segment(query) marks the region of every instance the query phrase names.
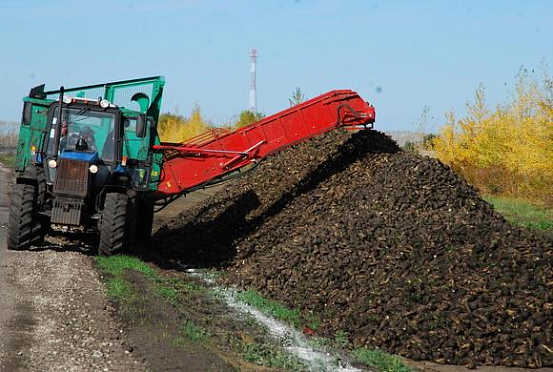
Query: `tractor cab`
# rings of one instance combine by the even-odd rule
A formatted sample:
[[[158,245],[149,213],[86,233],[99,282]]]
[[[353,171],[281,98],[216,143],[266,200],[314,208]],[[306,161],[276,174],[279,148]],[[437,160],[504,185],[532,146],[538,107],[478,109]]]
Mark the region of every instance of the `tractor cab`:
[[[82,225],[82,217],[97,218],[97,214],[90,212],[95,210],[103,194],[107,189],[120,188],[142,190],[147,189],[153,161],[147,155],[150,144],[150,137],[147,129],[154,126],[153,118],[145,119],[145,115],[139,112],[120,108],[104,99],[95,101],[64,96],[62,105],[58,101],[51,106],[48,118],[48,125],[44,149],[44,168],[46,183],[52,187],[53,199],[50,223],[68,225]],[[145,152],[144,156],[138,155],[141,149]],[[142,124],[137,126],[139,119]]]
[[[19,183],[36,184],[38,196],[36,210],[54,225],[97,228],[106,206],[106,198],[108,194],[118,193],[130,197],[136,195],[143,199],[156,190],[159,179],[162,155],[152,151],[152,146],[159,143],[156,129],[161,103],[164,81],[163,77],[151,77],[66,89],[62,87],[55,91],[44,91],[44,85],[33,88],[24,101],[24,105],[16,165]]]

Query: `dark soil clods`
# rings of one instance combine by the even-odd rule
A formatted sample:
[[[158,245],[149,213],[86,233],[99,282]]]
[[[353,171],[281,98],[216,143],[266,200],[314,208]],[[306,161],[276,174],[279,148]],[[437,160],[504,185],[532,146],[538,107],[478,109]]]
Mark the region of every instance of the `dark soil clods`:
[[[354,346],[376,347],[417,360],[431,360],[439,363],[536,367],[553,365],[553,243],[549,237],[538,236],[509,224],[478,196],[475,190],[439,161],[400,151],[395,143],[383,134],[373,131],[353,133],[335,131],[287,150],[262,162],[253,172],[228,186],[198,208],[180,216],[155,236],[165,255],[197,265],[226,267],[228,282],[257,290],[288,305],[320,314],[322,322],[319,332],[331,336],[338,330],[347,331]]]

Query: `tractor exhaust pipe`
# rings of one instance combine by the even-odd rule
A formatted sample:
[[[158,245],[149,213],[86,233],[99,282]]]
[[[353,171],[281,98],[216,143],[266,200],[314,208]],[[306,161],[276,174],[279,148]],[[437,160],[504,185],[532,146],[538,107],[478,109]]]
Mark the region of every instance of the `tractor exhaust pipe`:
[[[63,102],[64,94],[64,87],[62,86],[60,87],[59,100],[59,106],[56,126],[55,127],[54,141],[53,154],[53,158],[56,159],[58,154],[59,148],[60,136],[61,138],[62,118]]]

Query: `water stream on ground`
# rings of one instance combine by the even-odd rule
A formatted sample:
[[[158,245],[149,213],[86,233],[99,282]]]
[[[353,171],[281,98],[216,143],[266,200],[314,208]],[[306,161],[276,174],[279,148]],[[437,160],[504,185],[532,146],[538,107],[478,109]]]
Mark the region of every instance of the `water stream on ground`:
[[[306,337],[291,326],[287,324],[268,316],[256,308],[245,303],[238,299],[238,292],[234,289],[218,286],[210,275],[193,269],[186,269],[185,272],[198,278],[213,287],[229,307],[243,314],[251,316],[261,325],[266,327],[272,337],[279,341],[282,346],[289,352],[297,357],[308,365],[311,371],[324,372],[356,372],[361,370],[352,366],[348,363],[343,361],[341,356],[329,350],[311,345],[309,341]]]

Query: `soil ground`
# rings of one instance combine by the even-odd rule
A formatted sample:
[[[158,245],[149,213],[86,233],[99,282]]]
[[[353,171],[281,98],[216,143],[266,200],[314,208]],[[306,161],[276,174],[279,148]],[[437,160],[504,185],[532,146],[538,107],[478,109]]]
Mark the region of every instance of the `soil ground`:
[[[130,299],[119,301],[117,305],[119,318],[126,331],[128,347],[132,349],[134,354],[144,358],[152,371],[274,371],[287,370],[274,365],[288,361],[278,351],[278,345],[272,345],[273,341],[269,340],[264,329],[231,310],[197,279],[177,271],[167,270],[160,272],[164,282],[163,288],[168,292],[174,293],[170,300],[162,295],[159,290],[142,274],[130,269],[124,273],[125,280],[137,295]],[[265,355],[257,354],[246,355],[245,346],[258,345]],[[264,366],[252,362],[251,357],[268,356]]]
[[[125,273],[126,280],[132,287],[134,292],[140,295],[133,298],[132,303],[124,303],[118,306],[119,318],[127,332],[128,347],[137,355],[146,360],[151,370],[230,371],[235,370],[230,363],[216,353],[206,349],[200,343],[192,342],[182,337],[180,330],[183,325],[181,316],[169,302],[165,301],[153,292],[147,279],[138,272],[130,270]]]
[[[94,251],[86,244],[86,240],[56,236],[48,238],[45,246],[27,251],[7,251],[6,240],[9,211],[9,193],[13,185],[13,172],[0,165],[0,371],[170,371],[270,371],[287,369],[265,367],[244,360],[242,346],[264,341],[265,331],[251,323],[249,319],[241,319],[210,295],[179,289],[180,306],[176,307],[157,294],[144,276],[129,269],[124,277],[137,295],[129,302],[118,302],[107,296],[107,290],[94,259]],[[197,203],[215,190],[198,192],[177,201],[156,216],[156,228],[163,225],[166,219]],[[176,284],[173,288],[181,287],[179,282],[194,286],[194,279],[169,268],[159,268],[160,275]],[[183,329],[186,324],[196,325],[209,339],[191,340],[183,336]],[[270,355],[270,347],[261,351]]]
[[[52,242],[44,247],[28,251],[18,252],[5,250],[9,207],[9,193],[13,180],[12,172],[0,166],[0,371],[99,371],[103,370],[136,371],[144,370],[144,363],[125,350],[125,335],[113,317],[113,310],[103,293],[103,288],[88,251],[84,248],[74,247],[62,247]]]
[[[189,349],[167,350],[164,345],[154,342],[150,331],[154,324],[149,324],[145,327],[133,327],[118,315],[105,293],[105,287],[96,268],[92,250],[84,244],[60,237],[50,238],[44,247],[19,252],[6,250],[6,239],[9,210],[9,193],[13,184],[13,172],[0,165],[0,371],[121,371],[208,370],[213,364],[213,353],[200,349]],[[172,313],[168,307],[161,308],[145,296],[145,307],[152,319],[171,318]],[[211,370],[230,370],[227,368],[216,368]],[[135,278],[139,287],[142,280]],[[181,364],[169,364],[176,360]]]
[[[224,306],[203,293],[188,290],[195,280],[170,266],[173,264],[152,256],[160,266],[155,269],[164,278],[175,283],[182,283],[179,291],[180,307],[176,307],[159,298],[144,276],[133,271],[125,272],[125,278],[141,296],[135,298],[132,304],[115,303],[106,297],[106,288],[98,271],[91,250],[84,245],[55,237],[44,247],[25,252],[7,251],[5,246],[12,175],[8,169],[0,167],[0,371],[124,371],[207,370],[224,371],[233,370],[250,371],[283,370],[287,369],[261,367],[246,361],[235,346],[263,342],[264,333],[246,320],[239,319]],[[156,229],[160,228],[175,215],[197,204],[218,189],[197,192],[177,201],[156,216]],[[211,341],[191,341],[182,337],[182,324],[187,321],[205,330]],[[416,367],[427,371],[444,372],[468,371],[465,367],[439,365],[428,363],[411,363]],[[510,371],[525,371],[517,368],[484,367],[476,370],[487,372]],[[540,371],[553,371],[549,368]]]

